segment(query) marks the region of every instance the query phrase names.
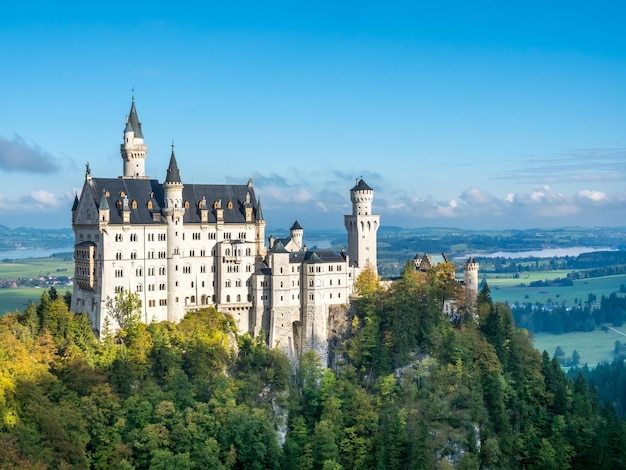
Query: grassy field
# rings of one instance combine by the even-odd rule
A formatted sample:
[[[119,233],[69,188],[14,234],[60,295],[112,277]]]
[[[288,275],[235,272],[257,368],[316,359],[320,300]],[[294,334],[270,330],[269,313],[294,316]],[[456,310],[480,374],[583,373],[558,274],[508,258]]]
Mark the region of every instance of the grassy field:
[[[517,279],[509,278],[487,278],[493,300],[512,304],[516,302],[524,303],[526,302],[547,304],[549,299],[554,303],[573,304],[575,299],[582,299],[586,301],[589,294],[596,294],[598,302],[602,295],[609,295],[614,292],[619,292],[620,284],[626,284],[626,274],[620,275],[575,280],[572,286],[528,287],[529,282],[539,280],[552,279],[566,276],[567,271],[550,271],[530,273]],[[520,283],[526,283],[525,287],[520,287]]]
[[[61,258],[49,257],[47,258],[34,258],[15,260],[4,260],[0,261],[0,279],[35,278],[41,276],[66,276],[73,277],[74,265],[73,261],[63,261]]]
[[[622,328],[615,329],[621,331],[623,335],[611,330],[605,332],[601,330],[597,330],[590,332],[576,332],[558,335],[546,333],[538,333],[533,335],[534,339],[534,346],[540,351],[546,350],[552,358],[558,345],[564,350],[566,356],[570,357],[575,349],[580,354],[580,365],[587,363],[590,367],[595,366],[601,362],[612,362],[613,358],[613,352],[615,345],[615,341],[618,340],[623,343],[626,341],[626,329]]]
[[[32,301],[36,304],[38,303],[44,289],[32,287],[20,287],[18,288],[8,288],[0,289],[0,316],[6,313],[11,313],[17,310],[21,312],[25,309],[30,301]],[[71,292],[71,288],[63,287],[57,289],[60,296],[61,296],[67,291]]]
[[[46,258],[34,258],[14,260],[0,260],[0,279],[11,280],[16,280],[22,278],[33,278],[53,276],[73,276],[74,267],[73,262],[54,257]],[[28,287],[19,287],[15,288],[0,288],[0,315],[17,310],[23,311],[30,301],[37,303],[42,293],[42,288]],[[72,290],[65,287],[57,289],[61,296],[67,290]]]

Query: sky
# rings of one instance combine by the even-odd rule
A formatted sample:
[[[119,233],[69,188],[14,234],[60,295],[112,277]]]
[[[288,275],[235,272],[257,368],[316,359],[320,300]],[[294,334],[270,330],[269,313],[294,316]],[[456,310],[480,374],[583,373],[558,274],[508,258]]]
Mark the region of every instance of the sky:
[[[381,215],[381,225],[411,228],[443,226],[476,229],[552,228],[564,226],[626,226],[626,3],[622,1],[388,1],[382,2],[353,1],[197,2],[90,2],[5,2],[0,10],[0,223],[10,227],[71,228],[71,204],[84,183],[86,161],[95,177],[117,177],[124,172],[119,150],[133,92],[148,151],[145,173],[163,182],[173,141],[183,183],[245,184],[251,177],[269,229],[286,229],[297,219],[305,229],[343,229],[343,214],[351,213],[349,190],[360,177],[375,190],[373,211]]]

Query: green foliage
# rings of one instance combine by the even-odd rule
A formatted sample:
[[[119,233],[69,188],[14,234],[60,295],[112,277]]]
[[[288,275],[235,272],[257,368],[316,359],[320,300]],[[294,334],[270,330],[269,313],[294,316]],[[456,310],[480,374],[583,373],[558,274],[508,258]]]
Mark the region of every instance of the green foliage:
[[[23,313],[5,315],[0,321],[0,468],[92,468],[96,469],[167,468],[192,469],[273,468],[296,469],[403,468],[416,469],[451,468],[624,468],[625,426],[614,406],[602,407],[581,373],[568,379],[556,359],[535,350],[526,332],[515,328],[508,307],[483,296],[480,319],[451,326],[441,315],[441,299],[453,294],[443,273],[416,273],[407,267],[399,281],[389,290],[377,289],[361,295],[353,322],[354,335],[346,345],[349,362],[337,372],[324,368],[315,352],[303,353],[294,378],[287,357],[265,345],[262,337],[237,336],[232,319],[211,308],[188,314],[179,324],[126,325],[128,333],[121,342],[111,335],[96,341],[86,316],[71,314],[61,296],[44,292],[38,305],[29,305]],[[621,388],[622,361],[598,375]]]
[[[141,307],[141,300],[138,294],[126,290],[115,294],[114,298],[107,297],[105,301],[105,308],[109,317],[114,321],[118,328],[117,333],[119,340],[123,342],[125,337],[129,335],[133,337],[141,321],[140,317]]]

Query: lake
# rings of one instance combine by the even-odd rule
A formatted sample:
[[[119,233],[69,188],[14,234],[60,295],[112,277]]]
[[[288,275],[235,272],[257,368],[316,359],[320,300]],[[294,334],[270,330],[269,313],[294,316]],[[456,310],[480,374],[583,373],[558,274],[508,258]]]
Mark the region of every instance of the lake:
[[[506,258],[515,259],[533,257],[542,258],[561,257],[570,256],[574,257],[583,253],[587,253],[601,251],[619,251],[613,248],[603,247],[570,247],[566,248],[546,248],[538,250],[521,251],[517,252],[507,251],[500,251],[492,253],[479,253],[471,254],[472,257],[493,258],[501,257]],[[467,256],[464,257],[466,260]]]
[[[74,252],[74,247],[61,247],[63,248],[47,249],[20,249],[12,250],[0,251],[0,259],[16,259],[39,258],[46,258],[52,256],[53,254],[70,252]]]

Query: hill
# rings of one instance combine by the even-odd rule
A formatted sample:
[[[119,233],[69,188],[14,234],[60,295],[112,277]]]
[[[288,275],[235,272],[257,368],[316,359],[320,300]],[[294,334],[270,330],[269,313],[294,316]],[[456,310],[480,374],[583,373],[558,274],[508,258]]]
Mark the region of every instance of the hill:
[[[100,341],[93,336],[87,317],[69,312],[66,300],[45,290],[38,305],[0,318],[0,437],[3,447],[0,459],[1,468],[107,468],[250,469],[453,468],[624,468],[626,429],[612,407],[601,406],[580,375],[568,380],[556,360],[533,349],[527,335],[514,327],[508,306],[493,303],[485,291],[479,298],[476,318],[469,314],[451,321],[442,315],[442,299],[458,297],[447,266],[419,275],[408,268],[389,290],[381,289],[375,277],[362,276],[358,282],[360,297],[346,322],[344,334],[334,343],[335,369],[324,369],[313,352],[304,354],[295,373],[282,353],[267,348],[263,339],[238,334],[231,318],[211,308],[188,314],[179,324],[163,323],[144,325],[129,311],[122,331],[106,332]]]

